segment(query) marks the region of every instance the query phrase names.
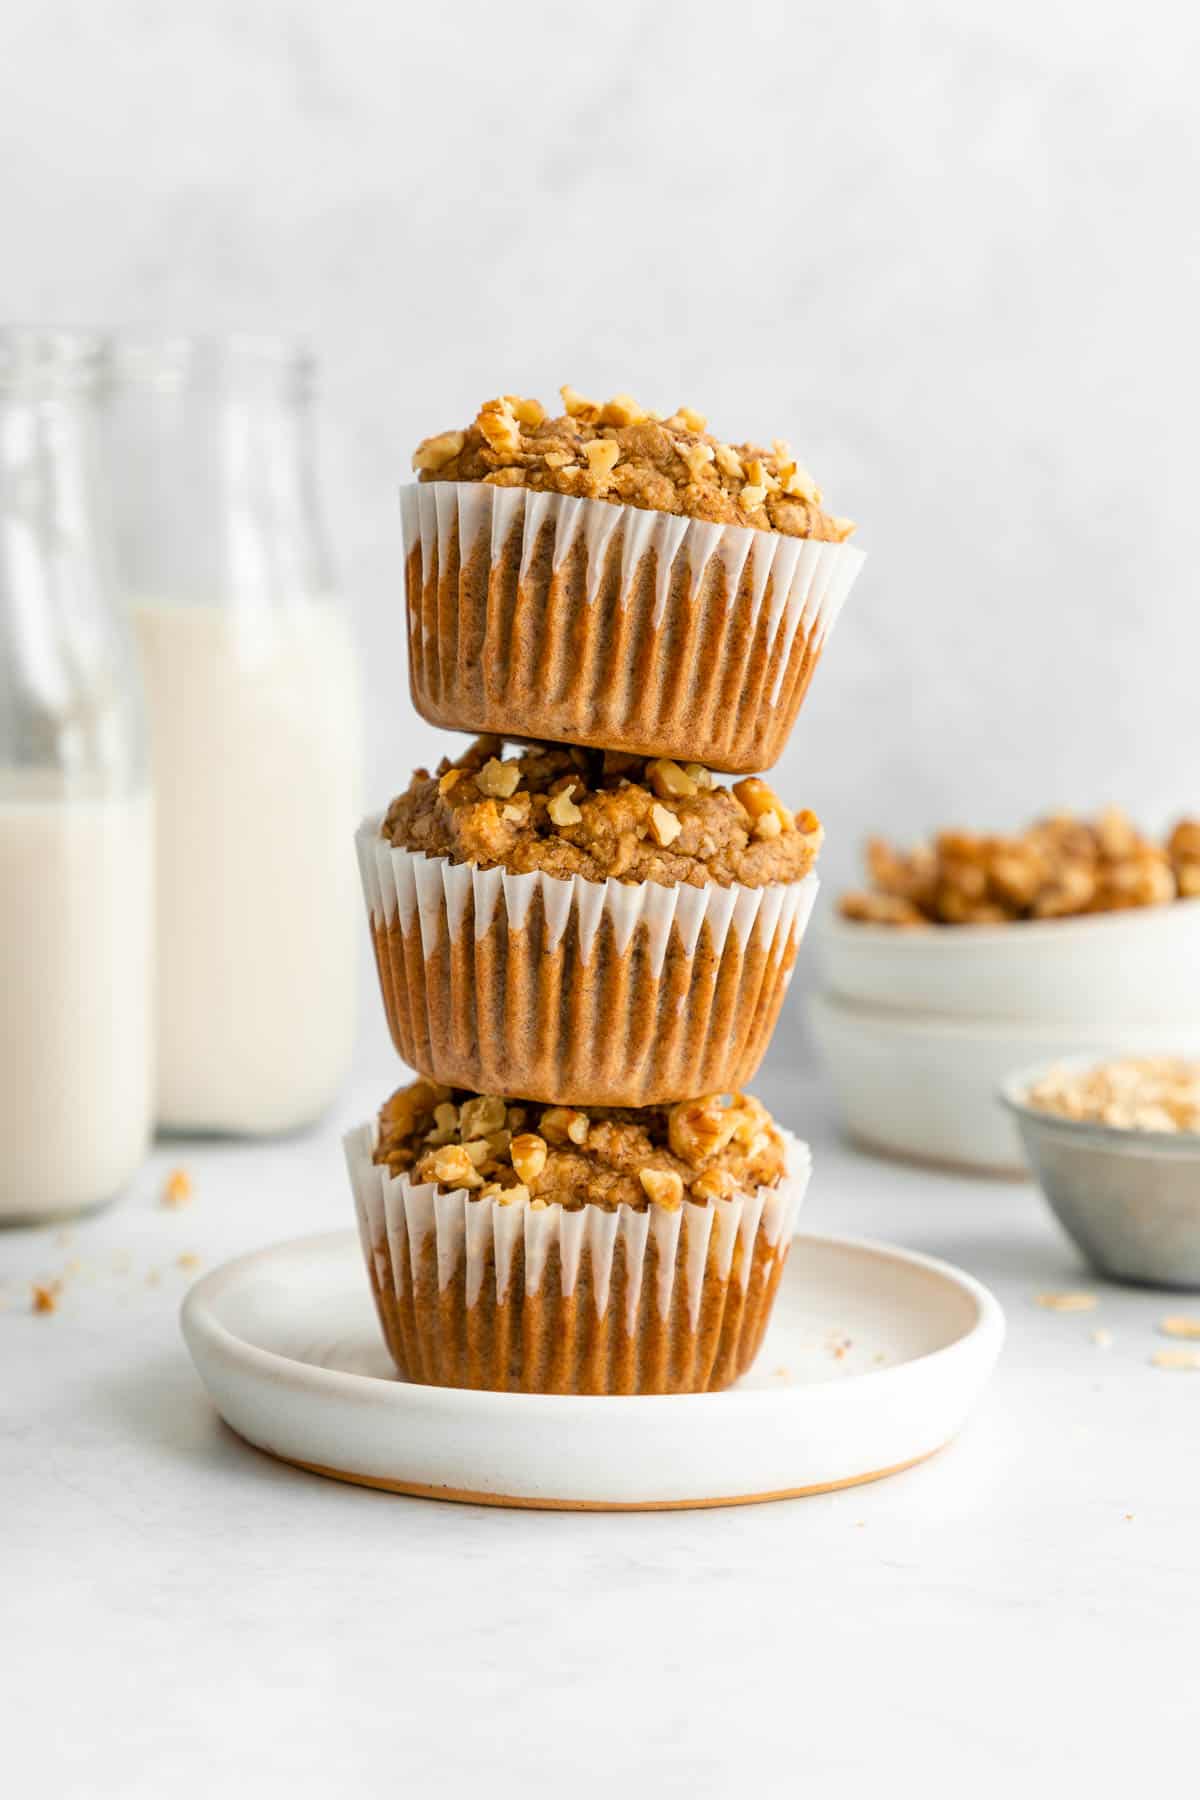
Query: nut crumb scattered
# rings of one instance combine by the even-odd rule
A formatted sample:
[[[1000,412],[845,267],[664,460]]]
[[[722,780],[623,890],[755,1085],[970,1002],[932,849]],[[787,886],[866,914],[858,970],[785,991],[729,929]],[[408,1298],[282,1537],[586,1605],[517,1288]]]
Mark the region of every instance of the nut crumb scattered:
[[[145,1280],[147,1286],[157,1286],[161,1284],[161,1272],[152,1268],[146,1275]]]
[[[1098,1327],[1090,1333],[1092,1343],[1099,1347],[1106,1348],[1111,1347],[1113,1340],[1113,1333],[1105,1327]]]
[[[1200,1318],[1192,1316],[1173,1315],[1163,1318],[1159,1323],[1158,1329],[1164,1335],[1174,1338],[1200,1340]]]
[[[197,1254],[192,1252],[182,1252],[177,1259],[178,1266],[182,1269],[189,1270],[197,1268],[201,1265],[202,1258]]]
[[[56,1281],[45,1284],[32,1283],[32,1311],[36,1314],[48,1314],[56,1311],[61,1290],[61,1282]]]
[[[180,1167],[172,1170],[168,1175],[163,1188],[161,1199],[162,1205],[168,1208],[177,1209],[189,1203],[193,1197],[193,1184],[190,1176],[186,1170]]]
[[[1076,1312],[1090,1310],[1098,1306],[1098,1298],[1095,1294],[1079,1291],[1069,1292],[1040,1292],[1035,1297],[1036,1303],[1046,1309],[1063,1312]]]
[[[1177,1371],[1200,1371],[1200,1349],[1181,1348],[1164,1348],[1155,1352],[1151,1358],[1152,1365],[1164,1370]]]

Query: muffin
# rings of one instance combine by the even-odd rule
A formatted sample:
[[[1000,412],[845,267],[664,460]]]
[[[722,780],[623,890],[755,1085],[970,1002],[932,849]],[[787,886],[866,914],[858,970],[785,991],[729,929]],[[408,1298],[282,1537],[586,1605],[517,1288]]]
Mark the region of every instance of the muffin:
[[[519,747],[506,756],[499,738],[484,737],[434,775],[420,769],[384,817],[360,828],[358,849],[379,975],[393,1042],[403,1060],[435,1081],[471,1090],[576,1105],[646,1106],[744,1086],[759,1065],[775,1022],[816,893],[815,862],[823,832],[813,813],[792,814],[762,780],[720,786],[702,765],[548,744]]]
[[[808,1149],[778,1129],[759,1102],[748,1096],[712,1096],[661,1109],[538,1107],[420,1081],[393,1094],[375,1121],[348,1134],[346,1148],[366,1263],[386,1343],[402,1379],[440,1386],[543,1393],[614,1394],[705,1392],[728,1386],[749,1368],[761,1344],[808,1175]]]
[[[485,403],[469,428],[425,439],[413,457],[420,481],[402,489],[411,690],[416,710],[438,726],[591,745],[740,772],[767,769],[780,755],[836,617],[864,558],[846,541],[855,527],[824,510],[819,489],[780,440],[771,449],[723,443],[688,408],[662,419],[623,396],[599,407],[564,387],[562,417],[548,418],[538,402],[511,396]]]

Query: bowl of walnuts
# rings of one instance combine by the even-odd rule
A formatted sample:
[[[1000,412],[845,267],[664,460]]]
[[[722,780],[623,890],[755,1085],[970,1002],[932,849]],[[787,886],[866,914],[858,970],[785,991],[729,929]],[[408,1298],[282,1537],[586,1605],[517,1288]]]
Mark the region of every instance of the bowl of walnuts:
[[[1009,837],[950,830],[908,851],[875,837],[865,847],[869,886],[843,895],[822,939],[825,985],[813,1011],[816,1034],[852,1133],[877,1147],[926,1159],[1015,1173],[1025,1169],[1017,1132],[995,1099],[996,1089],[1016,1066],[1118,1047],[1132,1054],[1185,1053],[1200,1045],[1200,819],[1184,818],[1161,840],[1146,835],[1112,807],[1091,819],[1057,813]]]

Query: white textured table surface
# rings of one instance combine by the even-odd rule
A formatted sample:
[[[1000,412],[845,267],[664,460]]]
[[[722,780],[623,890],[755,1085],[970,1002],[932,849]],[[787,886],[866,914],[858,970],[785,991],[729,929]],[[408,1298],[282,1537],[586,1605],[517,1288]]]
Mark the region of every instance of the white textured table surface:
[[[684,1514],[605,1516],[508,1512],[397,1498],[305,1476],[243,1446],[218,1423],[184,1353],[176,1318],[190,1253],[205,1265],[268,1240],[329,1227],[348,1217],[337,1130],[379,1099],[380,1079],[361,1082],[324,1130],[260,1148],[183,1143],[160,1148],[126,1200],[61,1241],[51,1228],[0,1235],[0,1643],[4,1662],[0,1767],[21,1779],[13,1794],[59,1796],[480,1794],[784,1794],[832,1778],[838,1792],[1144,1792],[1195,1767],[1197,1602],[1200,1598],[1200,1377],[1152,1368],[1156,1321],[1187,1303],[1091,1282],[1029,1188],[972,1181],[869,1160],[836,1143],[822,1092],[812,1081],[777,1077],[757,1087],[818,1154],[807,1227],[894,1240],[959,1262],[993,1286],[1009,1314],[1010,1340],[984,1404],[957,1443],[923,1467],[872,1487],[757,1508]],[[1082,1286],[1100,1293],[1095,1313],[1053,1314],[1033,1303],[1037,1290]],[[164,1171],[180,1162],[194,1176],[194,1201],[177,1212],[158,1203]],[[58,1311],[34,1317],[27,1283],[67,1272]]]

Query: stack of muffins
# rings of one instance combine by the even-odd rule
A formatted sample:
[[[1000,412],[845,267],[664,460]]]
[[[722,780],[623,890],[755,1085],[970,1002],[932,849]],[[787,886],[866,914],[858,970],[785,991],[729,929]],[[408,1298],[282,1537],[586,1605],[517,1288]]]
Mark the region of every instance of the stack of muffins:
[[[719,442],[688,409],[661,419],[622,396],[600,407],[565,388],[563,417],[513,395],[487,403],[469,428],[425,440],[413,459],[420,481],[403,491],[411,692],[418,711],[434,724],[485,733],[433,775],[420,769],[383,817],[365,821],[357,842],[382,994],[396,1051],[420,1076],[345,1140],[365,1256],[384,1336],[402,1378],[490,1390],[601,1394],[713,1391],[748,1369],[762,1340],[809,1171],[809,1153],[743,1091],[766,1050],[814,899],[821,827],[811,812],[792,813],[754,772],[778,758],[861,557],[783,442],[768,451]],[[724,787],[714,769],[747,776]]]

